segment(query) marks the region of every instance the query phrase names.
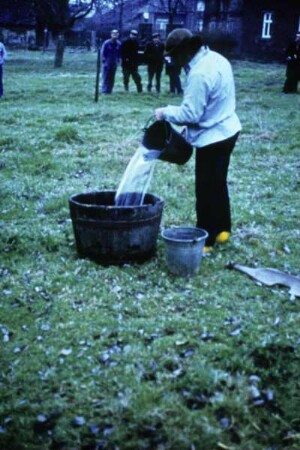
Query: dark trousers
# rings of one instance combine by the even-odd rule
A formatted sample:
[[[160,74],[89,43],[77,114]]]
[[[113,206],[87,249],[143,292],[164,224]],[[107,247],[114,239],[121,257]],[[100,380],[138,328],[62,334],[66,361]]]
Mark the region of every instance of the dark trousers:
[[[0,97],[4,96],[3,95],[3,66],[4,65],[0,64]]]
[[[285,93],[297,93],[298,83],[298,78],[297,74],[290,74],[286,79],[284,84],[283,91]]]
[[[149,64],[148,67],[148,84],[147,88],[148,92],[151,92],[153,79],[155,76],[156,88],[156,92],[158,93],[160,92],[161,82],[161,76],[163,68],[163,65],[153,65]]]
[[[111,94],[114,86],[116,70],[117,70],[117,66],[115,65],[105,65],[103,66],[102,75],[102,93],[105,94]]]
[[[300,63],[297,61],[292,61],[288,63],[286,73],[286,79],[284,84],[283,91],[285,93],[297,93],[298,83],[299,80],[300,82]]]
[[[239,134],[239,133],[230,138],[201,148],[197,148],[196,155],[195,180],[197,226],[206,230],[210,234],[206,241],[207,246],[213,245],[218,234],[223,231],[231,232],[231,221],[230,202],[227,184],[227,177],[230,158],[232,152]]]
[[[170,92],[172,93],[176,93],[180,94],[184,91],[182,89],[180,75],[176,72],[172,73],[171,72],[169,76],[170,88]]]
[[[181,71],[181,67],[175,66],[173,64],[169,65],[166,66],[166,73],[169,77],[170,94],[171,93],[176,93],[181,94],[182,92],[182,88],[180,75]]]
[[[142,88],[141,77],[139,73],[138,72],[138,67],[132,66],[134,67],[123,67],[123,77],[124,87],[127,92],[129,88],[129,81],[131,75],[137,87],[137,89],[138,93],[142,92]]]

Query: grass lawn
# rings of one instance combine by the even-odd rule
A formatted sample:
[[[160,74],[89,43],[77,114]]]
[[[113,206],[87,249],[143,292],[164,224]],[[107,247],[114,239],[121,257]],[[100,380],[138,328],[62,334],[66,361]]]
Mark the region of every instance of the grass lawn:
[[[156,106],[180,102],[180,97],[168,95],[168,79],[163,78],[162,95],[137,94],[132,82],[130,93],[124,93],[119,69],[113,95],[99,98],[99,103],[94,103],[96,53],[66,53],[63,69],[53,69],[53,53],[10,51],[4,74],[5,97],[0,100],[0,180],[1,184],[0,249],[0,335],[1,343],[0,376],[0,449],[8,450],[275,450],[300,448],[300,355],[299,300],[290,296],[287,288],[278,286],[270,288],[258,284],[244,275],[226,268],[229,261],[256,267],[271,267],[299,276],[300,233],[299,226],[300,159],[299,126],[300,95],[280,95],[284,80],[285,66],[239,61],[233,62],[237,92],[237,107],[243,129],[232,159],[229,176],[233,221],[232,240],[202,260],[200,274],[187,280],[168,273],[163,242],[159,237],[156,257],[143,264],[105,267],[77,257],[68,204],[69,195],[96,190],[116,189],[126,166],[141,140],[144,126]],[[194,225],[194,161],[193,157],[184,167],[174,166],[161,161],[157,163],[149,191],[162,197],[165,203],[161,226]],[[144,66],[141,70],[146,87],[146,72]]]

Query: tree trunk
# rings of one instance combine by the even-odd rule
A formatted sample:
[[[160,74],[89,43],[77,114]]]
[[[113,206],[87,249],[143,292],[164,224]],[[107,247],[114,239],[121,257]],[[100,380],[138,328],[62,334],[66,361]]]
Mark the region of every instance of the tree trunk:
[[[55,68],[59,68],[62,67],[63,62],[64,50],[64,37],[61,33],[58,37],[56,45],[56,49],[54,66]]]
[[[101,49],[102,48],[98,47],[97,52],[97,60],[96,77],[95,95],[95,102],[98,102],[99,96],[99,83],[100,79],[101,61]]]
[[[118,24],[120,36],[122,36],[123,30],[123,21],[124,5],[124,0],[122,0],[120,4],[119,20],[119,24]]]

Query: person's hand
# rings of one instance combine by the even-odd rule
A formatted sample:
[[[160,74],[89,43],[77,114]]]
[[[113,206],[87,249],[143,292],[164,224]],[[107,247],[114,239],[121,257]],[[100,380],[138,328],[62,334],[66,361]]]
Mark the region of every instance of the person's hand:
[[[154,113],[155,116],[157,120],[163,120],[164,118],[164,108],[157,108]]]

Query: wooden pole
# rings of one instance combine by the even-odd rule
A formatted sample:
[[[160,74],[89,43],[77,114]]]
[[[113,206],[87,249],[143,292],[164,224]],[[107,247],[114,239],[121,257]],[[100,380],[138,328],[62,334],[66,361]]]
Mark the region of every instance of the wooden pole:
[[[54,65],[55,68],[59,68],[62,67],[63,62],[64,50],[64,35],[62,34],[60,34],[57,41],[56,46],[55,58]]]
[[[97,50],[97,60],[96,77],[95,95],[95,102],[98,102],[99,96],[99,86],[100,78],[101,60],[101,52],[100,45]]]

